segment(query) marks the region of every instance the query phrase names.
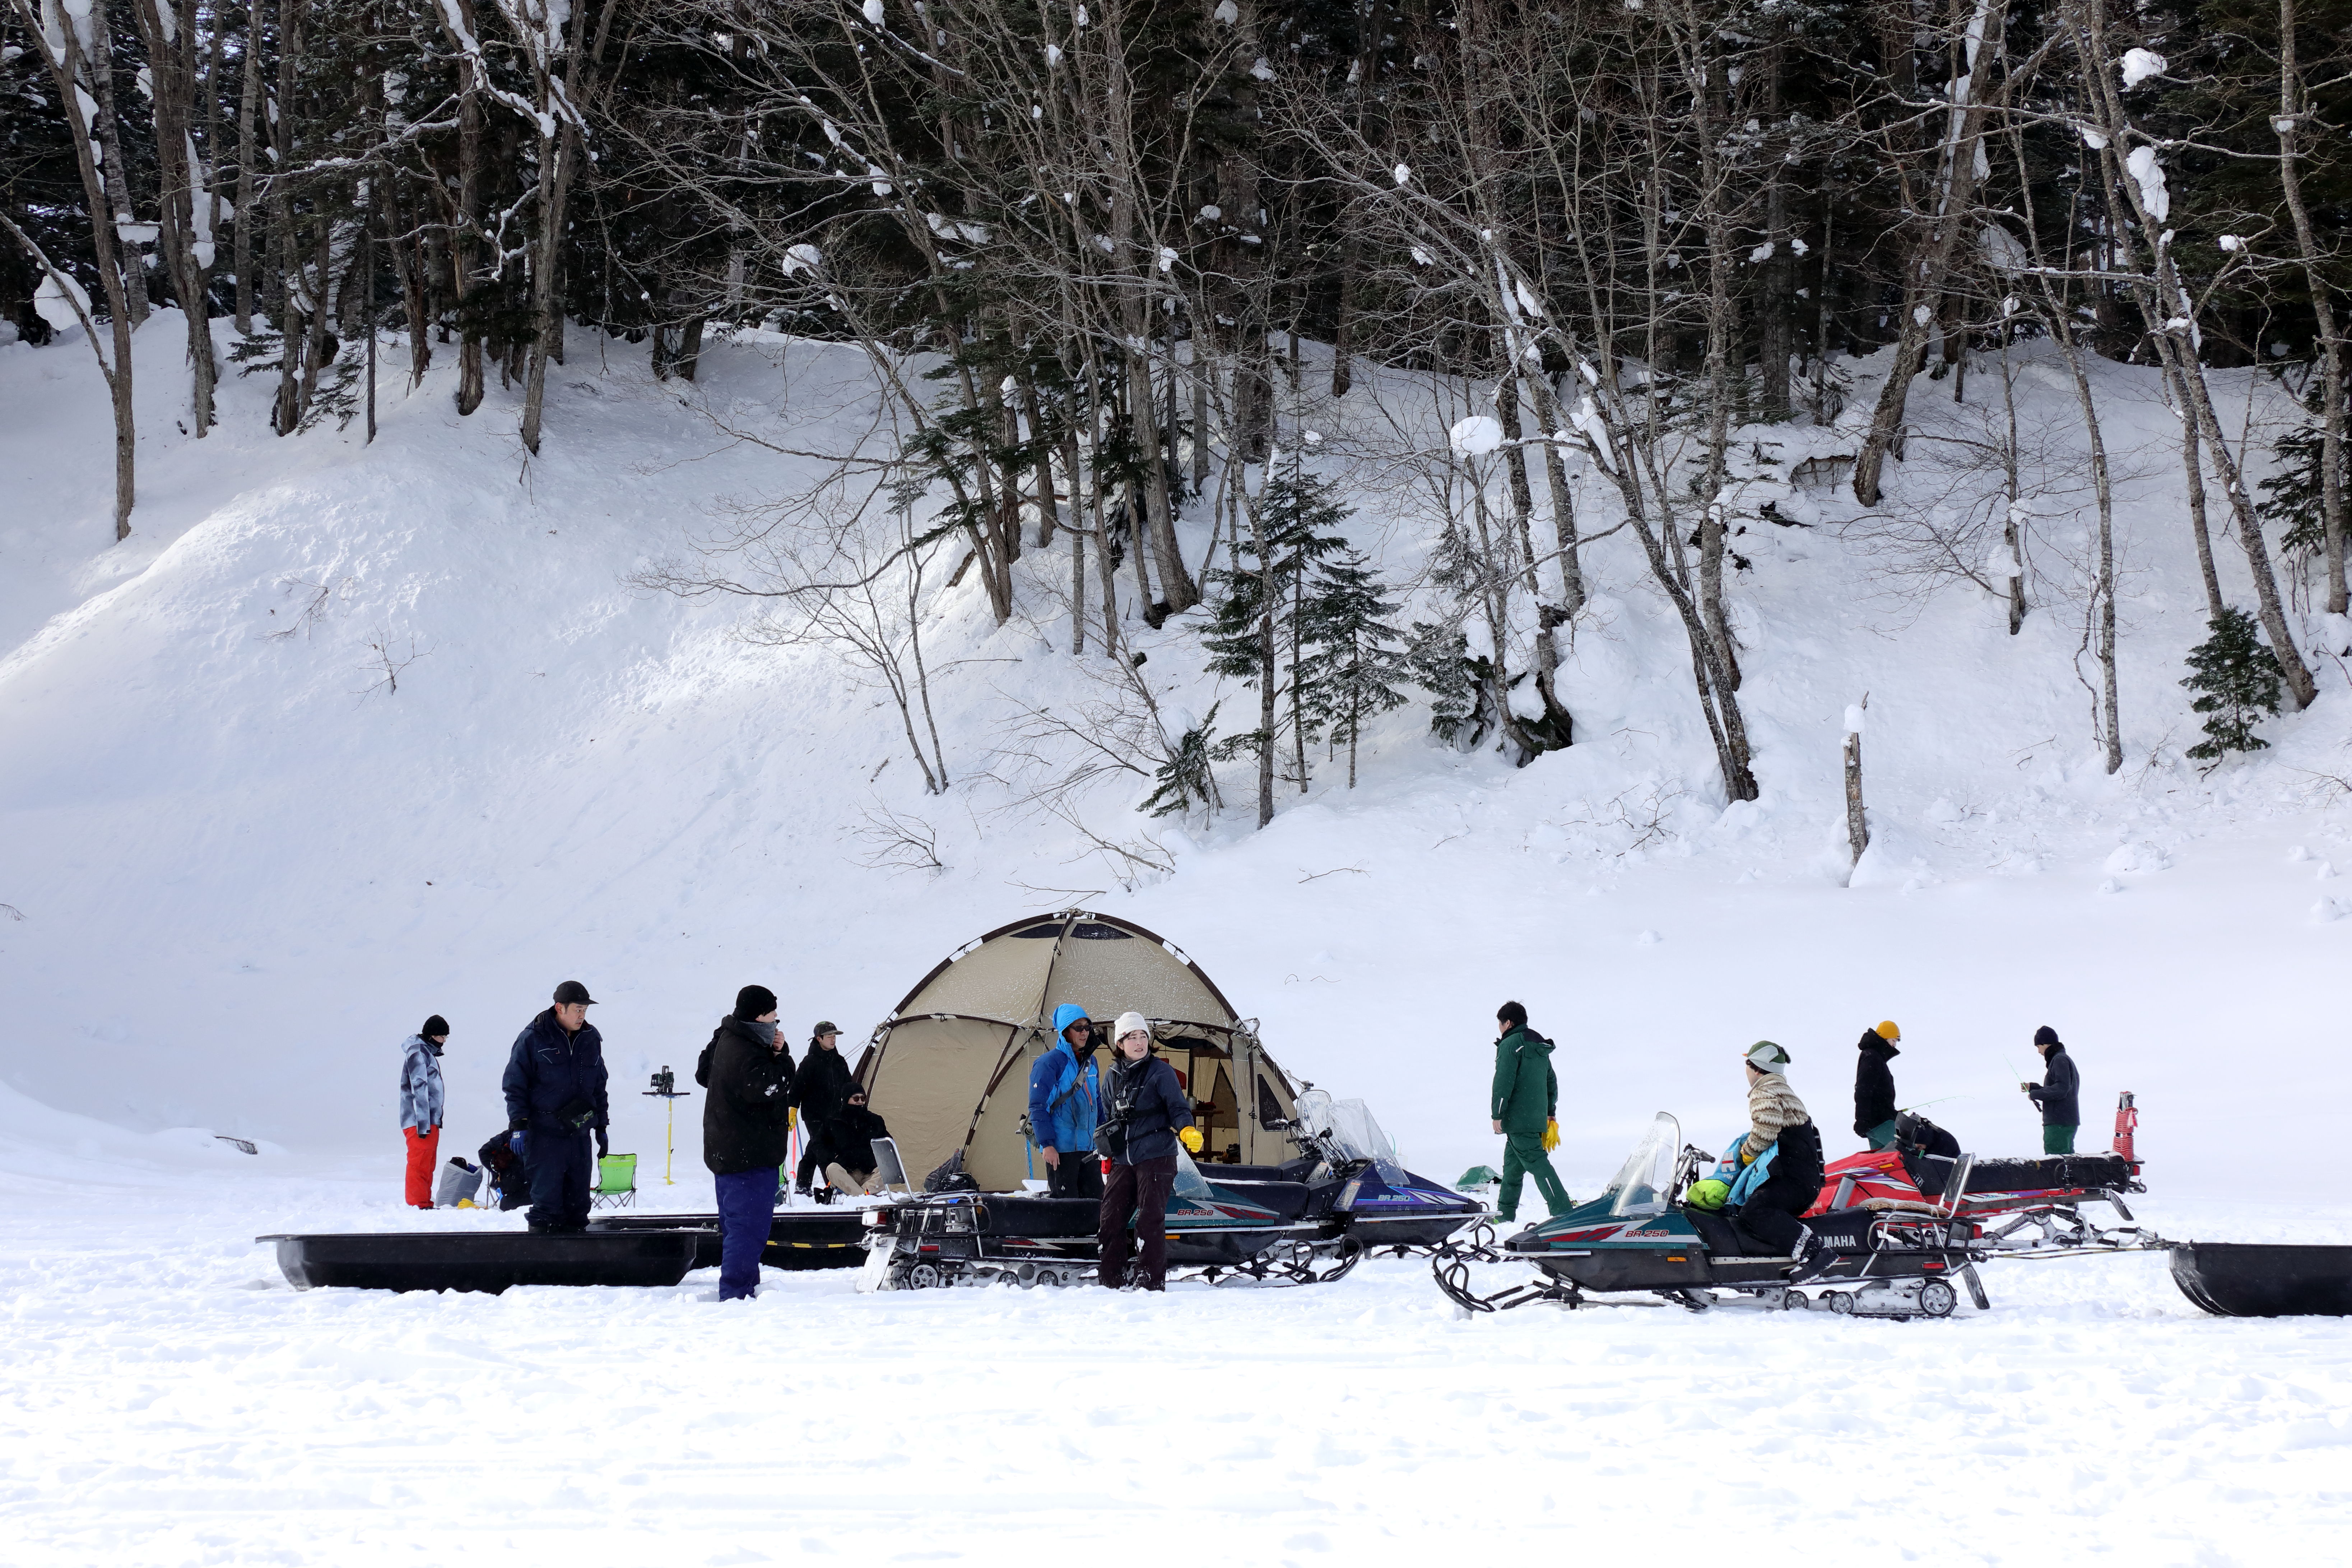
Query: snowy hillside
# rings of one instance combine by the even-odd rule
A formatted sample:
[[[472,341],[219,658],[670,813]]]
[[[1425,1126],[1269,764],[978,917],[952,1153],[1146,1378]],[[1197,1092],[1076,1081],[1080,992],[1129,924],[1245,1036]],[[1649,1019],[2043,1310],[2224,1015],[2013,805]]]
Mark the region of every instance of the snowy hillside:
[[[1918,598],[1862,538],[1843,490],[1782,487],[1790,527],[1748,529],[1734,590],[1762,800],[1724,807],[1678,628],[1622,532],[1587,549],[1594,595],[1561,671],[1579,743],[1521,769],[1435,743],[1418,701],[1381,722],[1354,791],[1332,764],[1261,834],[1239,808],[1181,832],[1136,815],[1128,784],[1092,795],[1086,826],[1118,839],[1153,831],[1176,868],[1129,889],[1067,825],[1007,806],[1013,700],[1071,710],[1093,691],[1049,589],[1060,556],[1024,562],[1019,613],[997,630],[972,580],[935,600],[925,630],[951,790],[926,796],[893,713],[823,650],[746,647],[735,605],[682,603],[625,581],[710,528],[715,508],[779,497],[805,475],[734,429],[799,449],[840,449],[863,427],[863,365],[851,351],[764,337],[712,349],[698,386],[652,380],[641,348],[581,332],[551,390],[545,452],[527,461],[501,398],[460,420],[439,367],[413,397],[388,339],[380,433],[269,437],[257,381],[226,387],[224,425],[201,443],[174,429],[173,328],[145,330],[141,499],[129,542],[108,542],[104,398],[78,340],[0,355],[0,902],[7,1004],[0,1077],[29,1100],[135,1131],[194,1127],[392,1163],[395,1043],[430,1011],[449,1016],[454,1144],[494,1131],[504,1048],[560,978],[593,989],[618,1090],[690,1058],[741,983],[782,994],[787,1028],[831,1016],[855,1038],[961,942],[1025,912],[1078,904],[1123,911],[1183,946],[1297,1074],[1374,1101],[1413,1160],[1444,1175],[1495,1154],[1481,1106],[1494,1005],[1517,995],[1559,1040],[1570,1184],[1592,1182],[1656,1109],[1712,1139],[1737,1117],[1736,1048],[1769,1036],[1796,1053],[1796,1080],[1842,1151],[1853,1036],[1882,1016],[1904,1025],[1901,1089],[1978,1148],[2030,1146],[2034,1117],[2016,1089],[2035,1025],[2055,1024],[2083,1063],[2089,1145],[2121,1089],[2140,1094],[2154,1180],[2173,1192],[2223,1192],[2279,1129],[2283,1100],[2343,1099],[2342,980],[2351,952],[2352,700],[2342,659],[2322,658],[2319,703],[2264,726],[2273,749],[2203,775],[2180,754],[2198,731],[2178,679],[2204,618],[2163,408],[2135,370],[2100,364],[2119,478],[2125,770],[2105,775],[2091,727],[2081,606],[2063,595],[2086,502],[2055,478],[2033,508],[2046,596],[2011,637],[2000,602],[1967,587]],[[1359,455],[1374,416],[1362,392],[1309,415],[1356,515],[1350,530],[1394,580],[1421,572],[1436,527],[1412,488]],[[1190,620],[1128,627],[1165,703],[1198,714],[1216,701]],[[1845,886],[1841,715],[1864,696],[1873,850]],[[884,809],[935,830],[941,871],[878,870],[861,827]],[[2029,365],[2022,411],[2057,448],[2074,426],[2063,376]],[[1976,482],[1915,445],[1892,484],[1915,510]],[[1444,435],[1444,401],[1392,377],[1380,394]],[[659,1147],[652,1101],[629,1097],[615,1146]],[[11,1110],[0,1140],[53,1148],[44,1119]],[[1922,382],[1915,421],[1979,417]],[[1604,493],[1579,478],[1589,532],[1607,522]],[[2255,418],[2271,395],[2216,374]],[[2217,540],[2226,585],[2243,563]]]

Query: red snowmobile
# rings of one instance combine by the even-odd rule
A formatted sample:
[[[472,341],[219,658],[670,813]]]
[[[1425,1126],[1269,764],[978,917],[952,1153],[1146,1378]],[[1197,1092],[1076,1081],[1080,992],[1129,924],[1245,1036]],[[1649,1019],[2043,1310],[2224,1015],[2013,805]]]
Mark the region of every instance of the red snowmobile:
[[[2105,1152],[2011,1158],[1981,1157],[1964,1153],[1952,1135],[1913,1111],[1897,1117],[1895,1144],[1885,1151],[1867,1151],[1827,1164],[1822,1188],[1809,1216],[1861,1207],[1891,1217],[1908,1215],[1959,1220],[1969,1226],[1968,1238],[1995,1252],[2048,1254],[2146,1247],[2158,1240],[2136,1223],[2122,1194],[2144,1193],[2135,1146],[2137,1115],[2132,1093],[2120,1095],[2113,1146]],[[2101,1226],[2083,1206],[2102,1204],[2111,1209],[2121,1223]]]

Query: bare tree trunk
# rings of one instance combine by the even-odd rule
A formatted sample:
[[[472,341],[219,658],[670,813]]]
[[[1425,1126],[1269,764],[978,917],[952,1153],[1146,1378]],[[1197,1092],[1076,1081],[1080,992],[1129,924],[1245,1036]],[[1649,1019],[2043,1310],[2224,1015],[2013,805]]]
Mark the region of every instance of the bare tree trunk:
[[[68,14],[57,33],[54,50],[35,0],[9,0],[23,30],[40,48],[60,103],[91,222],[93,255],[110,317],[111,363],[99,344],[98,330],[72,278],[0,208],[0,222],[42,269],[75,313],[109,387],[115,437],[114,519],[116,542],[128,537],[135,496],[136,440],[133,399],[132,332],[128,289],[116,256],[116,234],[107,216],[110,207],[107,185],[94,150],[89,121],[78,88],[88,69],[80,30]],[[102,46],[106,36],[93,26],[90,40]]]
[[[282,437],[297,432],[305,411],[303,365],[310,315],[322,307],[307,282],[299,247],[294,188],[288,183],[293,165],[293,135],[297,71],[302,50],[303,0],[278,0],[278,89],[270,132],[276,155],[268,195],[281,298],[278,326],[280,350],[278,387],[272,415],[272,429]]]
[[[1843,740],[1843,755],[1847,827],[1851,855],[1850,867],[1857,865],[1871,842],[1864,797],[1863,778],[1862,733],[1858,728],[1850,728]],[[1867,694],[1859,709],[1866,710]]]
[[[2187,406],[2186,395],[2174,389],[2180,404],[2181,442],[2185,482],[2193,537],[2208,605],[2208,623],[2218,620],[2225,604],[2219,580],[2210,533],[2207,500],[2196,420]]]
[[[212,259],[211,230],[193,135],[198,42],[195,0],[138,0],[133,10],[149,58],[149,84],[159,177],[159,247],[183,315],[188,340],[194,434],[203,439],[214,422],[215,368],[209,322],[207,273]]]
[[[1769,247],[1758,325],[1758,351],[1761,399],[1760,418],[1767,422],[1786,421],[1791,411],[1790,383],[1796,261],[1791,248],[1788,208],[1788,135],[1781,93],[1787,56],[1784,32],[1776,25],[1772,42],[1765,53],[1764,121],[1769,169],[1766,174],[1766,242]]]
[[[453,295],[460,319],[458,380],[455,399],[457,413],[467,416],[478,409],[486,394],[485,345],[478,311],[470,308],[480,287],[478,247],[481,237],[484,115],[480,61],[467,51],[461,59],[457,209],[449,240]],[[473,0],[451,0],[467,36],[478,36]]]
[[[1976,0],[1967,70],[1954,80],[1956,101],[1943,151],[1943,176],[1928,226],[1906,265],[1898,336],[1891,366],[1853,470],[1853,495],[1863,506],[1878,504],[1882,465],[1900,428],[1909,384],[1920,369],[1937,303],[1947,290],[1954,258],[1967,226],[1975,186],[1975,152],[2006,14],[2006,0]]]
[[[133,329],[144,324],[150,311],[146,268],[137,243],[124,230],[135,221],[128,161],[123,155],[111,53],[113,34],[107,0],[91,0],[88,14],[92,28],[93,48],[83,56],[84,70],[98,108],[97,132],[105,155],[101,171],[109,200],[104,211],[111,212],[120,245],[117,254],[125,277],[126,301]]]
[[[2297,138],[2300,126],[2308,116],[2297,58],[2295,0],[2279,0],[2280,55],[2280,108],[2273,122],[2279,143],[2282,190],[2292,218],[2306,284],[2322,343],[2322,410],[2321,493],[2325,531],[2326,610],[2337,616],[2347,612],[2343,462],[2346,420],[2343,350],[2331,287],[2322,269],[2323,256],[2302,190]]]
[[[1549,380],[1538,371],[1526,378],[1533,397],[1539,429],[1543,436],[1542,455],[1563,591],[1562,618],[1572,619],[1585,606],[1586,592],[1579,552],[1578,531],[1572,497],[1560,453],[1561,424]]]
[[[249,6],[238,112],[238,166],[236,184],[234,256],[236,293],[235,325],[239,336],[249,336],[253,330],[255,291],[252,275],[255,252],[253,242],[255,197],[254,165],[259,152],[256,138],[256,119],[261,96],[260,33],[257,6]]]

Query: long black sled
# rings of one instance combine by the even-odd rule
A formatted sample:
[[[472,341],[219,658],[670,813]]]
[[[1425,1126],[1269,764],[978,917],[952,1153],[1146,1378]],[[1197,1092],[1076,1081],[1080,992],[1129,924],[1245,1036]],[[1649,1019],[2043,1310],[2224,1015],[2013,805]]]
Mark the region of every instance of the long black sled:
[[[860,1210],[844,1207],[826,1213],[791,1211],[775,1213],[760,1258],[762,1266],[785,1271],[857,1268],[864,1263],[866,1229]],[[699,1237],[693,1268],[718,1268],[722,1260],[718,1215],[712,1214],[618,1215],[590,1221],[590,1234],[625,1234],[688,1227]]]
[[[2170,1245],[2170,1268],[2177,1285],[2192,1302],[2210,1314],[2240,1317],[2352,1316],[2352,1247],[2184,1242]]]
[[[551,1234],[507,1231],[482,1233],[418,1232],[264,1236],[256,1240],[275,1243],[278,1265],[297,1289],[336,1287],[400,1291],[445,1290],[498,1293],[517,1286],[676,1286],[693,1267],[701,1239],[697,1230],[671,1228]]]

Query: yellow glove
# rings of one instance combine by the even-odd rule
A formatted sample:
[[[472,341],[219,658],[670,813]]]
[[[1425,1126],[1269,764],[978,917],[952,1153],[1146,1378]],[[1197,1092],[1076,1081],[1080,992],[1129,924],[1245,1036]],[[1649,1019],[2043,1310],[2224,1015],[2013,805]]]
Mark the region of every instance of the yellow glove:
[[[1542,1149],[1548,1152],[1556,1150],[1560,1142],[1559,1125],[1556,1119],[1549,1119],[1542,1141]]]
[[[1178,1136],[1184,1148],[1192,1154],[1198,1155],[1202,1151],[1204,1140],[1197,1127],[1189,1126],[1180,1130]]]
[[[1757,1156],[1745,1149],[1744,1144],[1738,1155],[1739,1165],[1743,1168],[1751,1163]]]
[[[796,1130],[797,1122],[797,1110],[793,1108],[788,1108],[788,1121],[787,1125],[788,1132]]]

